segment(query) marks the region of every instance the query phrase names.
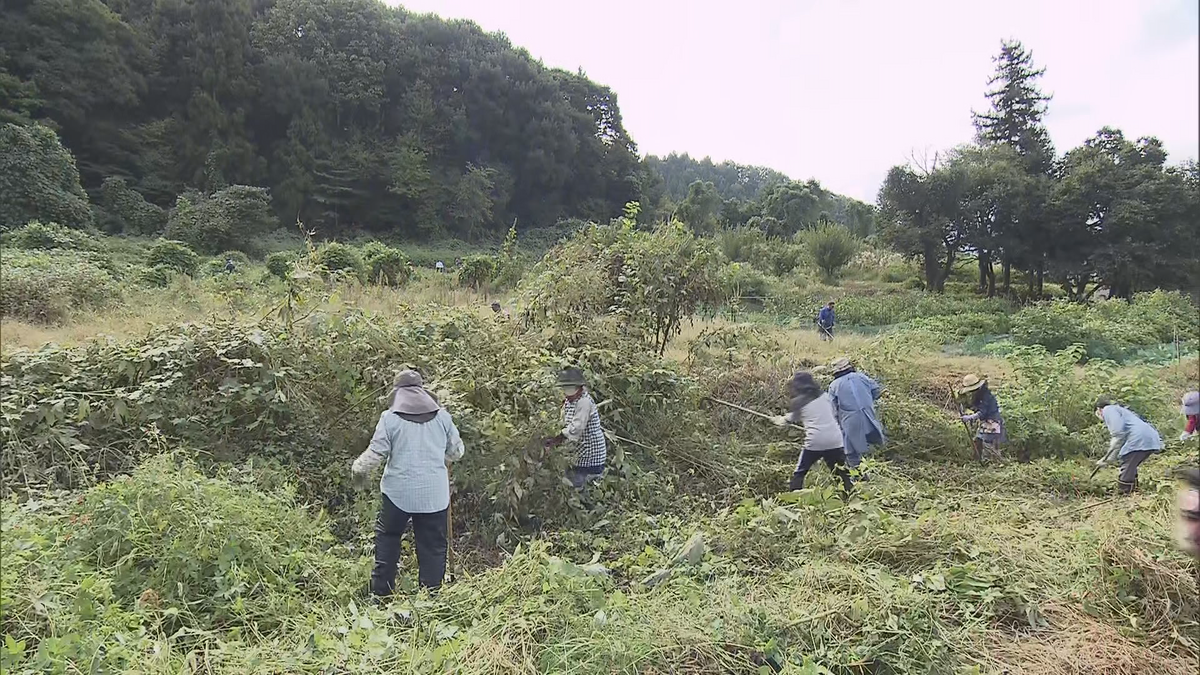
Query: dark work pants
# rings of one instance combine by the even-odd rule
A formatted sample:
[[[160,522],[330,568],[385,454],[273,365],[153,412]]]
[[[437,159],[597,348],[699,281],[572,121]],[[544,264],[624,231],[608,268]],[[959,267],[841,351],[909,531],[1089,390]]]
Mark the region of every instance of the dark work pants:
[[[423,588],[436,589],[441,585],[445,571],[447,548],[447,510],[430,513],[407,513],[396,507],[386,495],[381,495],[382,503],[375,527],[375,562],[371,577],[371,591],[378,596],[390,596],[394,590],[401,545],[401,537],[411,521],[413,529],[419,573],[419,583]]]
[[[1127,494],[1133,491],[1137,487],[1138,469],[1139,465],[1151,456],[1155,451],[1136,451],[1129,453],[1120,459],[1120,470],[1118,480],[1118,488],[1120,493]]]
[[[789,490],[798,490],[803,489],[806,475],[812,465],[819,461],[824,461],[831,471],[841,479],[844,491],[849,494],[853,488],[853,482],[846,466],[846,460],[843,447],[822,451],[802,450],[796,469],[789,484]]]

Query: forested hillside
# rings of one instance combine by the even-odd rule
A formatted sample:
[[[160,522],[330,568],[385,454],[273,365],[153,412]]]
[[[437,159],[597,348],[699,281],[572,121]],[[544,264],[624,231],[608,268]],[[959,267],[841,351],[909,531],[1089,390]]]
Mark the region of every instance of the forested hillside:
[[[40,122],[54,129],[77,160],[82,184],[98,203],[107,180],[110,193],[130,186],[158,207],[169,208],[188,187],[209,194],[237,184],[268,187],[274,210],[284,224],[299,219],[330,234],[351,227],[404,235],[435,234],[471,235],[508,228],[514,219],[526,225],[551,225],[563,217],[608,219],[628,201],[640,199],[644,176],[634,143],[624,129],[614,93],[582,75],[548,69],[500,35],[484,33],[475,23],[418,15],[369,0],[16,0],[0,10],[0,122]]]
[[[874,209],[871,205],[826,190],[815,180],[796,182],[781,172],[767,167],[744,165],[727,160],[718,164],[707,157],[699,161],[686,154],[671,153],[665,157],[647,156],[644,162],[648,169],[662,178],[661,188],[655,183],[647,193],[652,200],[656,189],[661,189],[669,200],[679,206],[675,214],[696,229],[703,231],[749,225],[773,235],[788,235],[823,221],[839,222],[857,235],[866,236],[874,232]]]

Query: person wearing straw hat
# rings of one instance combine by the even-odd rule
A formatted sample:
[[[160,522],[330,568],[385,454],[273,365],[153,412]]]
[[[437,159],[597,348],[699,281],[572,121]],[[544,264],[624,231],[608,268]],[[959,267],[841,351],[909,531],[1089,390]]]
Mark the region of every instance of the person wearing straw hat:
[[[829,368],[835,377],[829,386],[829,394],[837,412],[844,437],[844,447],[848,467],[857,471],[863,457],[871,453],[871,446],[883,446],[886,441],[884,428],[877,416],[874,403],[881,396],[882,388],[876,381],[855,369],[849,359],[843,357],[835,360]]]
[[[1129,494],[1137,488],[1138,466],[1153,454],[1162,450],[1163,446],[1161,437],[1156,429],[1126,407],[1115,404],[1110,399],[1102,397],[1095,403],[1095,413],[1104,423],[1110,434],[1110,445],[1107,454],[1096,463],[1096,467],[1102,467],[1120,459],[1120,470],[1118,478],[1118,489],[1121,494]]]
[[[796,467],[789,483],[790,492],[803,489],[807,472],[817,461],[823,461],[841,481],[844,494],[848,495],[853,489],[853,482],[846,465],[842,430],[839,426],[833,402],[829,394],[824,392],[809,372],[801,371],[795,374],[790,384],[791,401],[789,414],[772,418],[777,427],[797,422],[804,427],[805,436]]]
[[[566,441],[577,450],[574,464],[567,472],[567,478],[576,489],[583,488],[587,483],[598,481],[604,473],[607,456],[607,444],[602,427],[598,409],[588,390],[582,370],[575,368],[568,368],[558,373],[557,384],[564,397],[563,412],[564,426],[560,433],[546,442],[547,447],[556,447]]]
[[[975,459],[981,461],[990,458],[996,460],[1000,459],[999,445],[1007,441],[1001,410],[997,400],[990,390],[986,379],[973,374],[969,374],[963,377],[959,395],[967,399],[966,406],[975,412],[962,415],[963,422],[978,421],[978,428],[973,440]]]
[[[380,482],[381,506],[375,526],[375,562],[371,577],[371,591],[375,596],[384,597],[393,594],[399,558],[401,537],[411,522],[414,534],[420,586],[432,590],[439,589],[445,575],[450,494],[448,464],[463,457],[464,448],[459,432],[449,414],[425,388],[421,375],[413,370],[404,370],[395,378],[393,399],[390,408],[382,413],[369,445],[353,463],[352,472],[357,483],[365,480],[381,463],[385,466]]]
[[[1185,417],[1185,428],[1180,437],[1180,441],[1187,441],[1197,436],[1198,430],[1200,427],[1200,391],[1191,391],[1184,394],[1181,401],[1181,412]]]

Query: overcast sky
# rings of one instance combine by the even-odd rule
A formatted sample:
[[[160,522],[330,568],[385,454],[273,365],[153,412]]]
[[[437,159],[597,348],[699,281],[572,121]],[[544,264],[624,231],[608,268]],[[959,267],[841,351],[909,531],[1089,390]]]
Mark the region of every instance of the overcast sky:
[[[1197,157],[1200,89],[1197,0],[1011,0],[1001,3],[966,0],[875,1],[857,0],[608,0],[599,3],[574,0],[410,0],[399,3],[411,10],[473,20],[489,31],[500,31],[548,66],[583,71],[616,92],[626,128],[644,153],[688,152],[694,157],[770,166],[799,179],[815,178],[828,188],[872,203],[887,169],[914,154],[949,148],[972,139],[971,110],[985,108],[983,93],[1002,39],[1019,38],[1044,68],[1043,90],[1054,95],[1046,121],[1058,153],[1077,146],[1104,125],[1116,126],[1132,137],[1152,134],[1162,139],[1173,163]]]

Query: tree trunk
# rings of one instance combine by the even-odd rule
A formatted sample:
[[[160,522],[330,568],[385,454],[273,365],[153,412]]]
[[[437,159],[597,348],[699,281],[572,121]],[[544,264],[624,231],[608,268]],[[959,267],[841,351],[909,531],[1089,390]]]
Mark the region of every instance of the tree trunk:
[[[923,250],[923,260],[925,280],[927,289],[932,291],[939,290],[939,284],[940,270],[937,259],[936,250],[933,244],[925,244]]]
[[[986,271],[988,283],[987,288],[987,298],[993,298],[996,294],[996,275],[989,255],[989,258]]]
[[[1011,295],[1011,274],[1012,264],[1011,260],[1006,256],[1003,260],[1003,292],[1006,297]]]
[[[991,268],[990,253],[983,251],[978,251],[977,259],[979,274],[979,280],[978,291],[981,295],[986,292],[988,287],[988,274]]]
[[[1044,264],[1040,261],[1038,262],[1036,273],[1036,298],[1039,300],[1044,297]]]

